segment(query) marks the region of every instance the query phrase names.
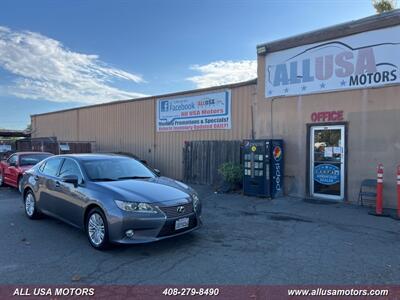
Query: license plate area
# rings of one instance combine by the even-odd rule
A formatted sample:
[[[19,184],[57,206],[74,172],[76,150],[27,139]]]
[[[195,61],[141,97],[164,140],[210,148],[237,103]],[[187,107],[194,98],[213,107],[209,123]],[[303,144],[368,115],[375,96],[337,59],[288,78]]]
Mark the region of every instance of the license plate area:
[[[189,225],[189,218],[182,218],[175,221],[175,230],[179,230],[185,228],[187,228]]]

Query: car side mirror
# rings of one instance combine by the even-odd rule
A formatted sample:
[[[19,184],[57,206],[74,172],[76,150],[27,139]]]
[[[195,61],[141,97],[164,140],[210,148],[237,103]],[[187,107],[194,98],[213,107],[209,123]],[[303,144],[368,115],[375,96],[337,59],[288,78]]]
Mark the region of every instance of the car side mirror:
[[[74,175],[67,175],[61,178],[62,182],[69,183],[74,185],[74,187],[77,187],[79,183],[79,181],[78,176]]]
[[[161,174],[160,170],[156,169],[153,169],[154,173],[158,176],[161,176]]]

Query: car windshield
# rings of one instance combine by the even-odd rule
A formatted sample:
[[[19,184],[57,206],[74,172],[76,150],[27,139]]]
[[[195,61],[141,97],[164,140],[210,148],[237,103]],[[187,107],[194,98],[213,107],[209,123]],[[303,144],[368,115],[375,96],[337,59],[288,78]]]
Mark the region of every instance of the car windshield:
[[[45,159],[52,155],[48,154],[27,154],[25,155],[20,155],[19,162],[19,164],[20,166],[35,165]]]
[[[89,178],[93,181],[112,181],[134,179],[154,178],[156,176],[150,170],[141,163],[134,159],[126,158],[111,158],[109,159],[102,159],[90,160],[83,162],[84,167]]]

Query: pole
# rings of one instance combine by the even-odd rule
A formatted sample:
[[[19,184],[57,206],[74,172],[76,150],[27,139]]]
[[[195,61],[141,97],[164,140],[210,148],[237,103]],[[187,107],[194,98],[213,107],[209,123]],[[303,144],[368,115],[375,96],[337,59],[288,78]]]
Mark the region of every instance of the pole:
[[[400,220],[400,163],[397,167],[397,216]]]
[[[381,163],[378,165],[377,172],[377,186],[376,205],[376,215],[382,215],[383,211],[383,169],[384,169],[382,164]]]

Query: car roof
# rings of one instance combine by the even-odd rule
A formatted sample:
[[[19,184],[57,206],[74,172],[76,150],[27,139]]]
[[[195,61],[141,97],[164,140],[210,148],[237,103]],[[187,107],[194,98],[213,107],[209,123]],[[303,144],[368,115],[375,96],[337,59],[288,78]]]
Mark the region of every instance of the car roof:
[[[27,152],[16,152],[12,154],[23,155],[44,155],[42,154],[54,155],[54,154],[47,152],[35,152],[33,151],[29,152],[25,151]]]
[[[57,155],[60,157],[68,158],[73,158],[80,161],[100,160],[105,159],[112,159],[125,158],[129,158],[129,157],[122,155],[113,154],[105,153],[86,153],[82,154],[73,154]]]

